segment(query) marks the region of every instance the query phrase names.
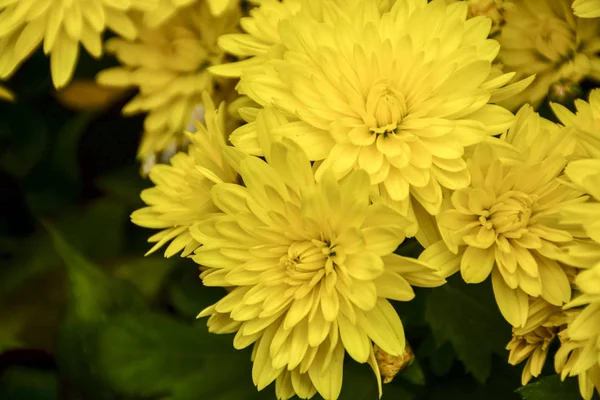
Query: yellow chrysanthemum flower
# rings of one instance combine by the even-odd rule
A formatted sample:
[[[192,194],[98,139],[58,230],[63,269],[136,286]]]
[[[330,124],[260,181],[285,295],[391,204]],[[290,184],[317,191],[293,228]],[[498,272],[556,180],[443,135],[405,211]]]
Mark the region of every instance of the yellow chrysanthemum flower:
[[[571,290],[567,275],[560,262],[577,264],[562,246],[578,244],[585,236],[578,227],[559,225],[559,213],[564,205],[583,203],[587,198],[580,192],[563,183],[560,176],[575,145],[575,141],[570,131],[540,117],[527,105],[519,111],[515,123],[502,139],[520,152],[522,160],[502,160],[491,146],[483,144],[473,150],[473,156],[468,162],[472,179],[469,187],[452,192],[450,206],[436,217],[445,241],[426,248],[422,259],[430,259],[433,253],[449,254],[438,259],[451,258],[451,253],[460,254],[460,264],[456,264],[467,283],[480,283],[491,274],[495,297],[503,316],[515,327],[525,326],[528,314],[528,296],[541,297],[553,305],[560,306],[570,300]]]
[[[227,142],[224,130],[224,117],[225,109],[223,104],[216,110],[208,95],[204,92],[203,103],[205,108],[204,123],[196,122],[196,133],[186,135],[190,142],[187,153],[180,152],[171,158],[170,165],[158,164],[150,169],[149,178],[156,186],[144,190],[141,195],[142,199],[148,206],[134,212],[131,216],[132,222],[145,228],[161,229],[161,231],[149,238],[149,242],[156,243],[148,253],[148,255],[172,240],[165,252],[165,256],[169,257],[183,250],[182,256],[187,256],[198,247],[198,243],[190,236],[189,227],[195,223],[207,218],[218,210],[211,200],[210,189],[217,182],[236,182],[237,172],[223,159],[222,150]]]
[[[565,326],[566,321],[561,307],[555,306],[540,298],[534,299],[530,297],[528,317],[525,326],[517,328],[513,327],[511,340],[505,349],[510,351],[508,362],[512,365],[516,365],[527,360],[522,372],[522,385],[526,385],[532,378],[539,376],[545,363],[551,343],[557,335],[561,327]]]
[[[560,217],[560,223],[567,225],[581,227],[586,236],[590,238],[587,242],[568,247],[567,251],[570,257],[577,260],[577,264],[583,267],[588,268],[595,264],[600,257],[600,159],[584,159],[569,163],[565,171],[566,175],[575,186],[587,194],[591,196],[588,202],[581,204],[563,206]]]
[[[238,149],[228,149],[232,159],[239,159],[239,172],[246,187],[223,183],[212,187],[213,202],[221,209],[221,214],[191,227],[192,236],[203,245],[195,251],[194,261],[207,268],[200,276],[206,286],[232,287],[232,291],[224,298],[200,313],[199,317],[211,316],[208,321],[209,331],[217,333],[235,333],[234,346],[239,350],[253,344],[253,380],[260,391],[276,379],[277,398],[287,399],[297,394],[302,398],[311,398],[317,391],[326,399],[336,399],[340,393],[345,352],[360,363],[369,362],[381,383],[372,343],[391,356],[403,355],[405,345],[402,323],[388,300],[407,301],[415,297],[411,285],[430,287],[441,285],[444,281],[434,269],[419,261],[392,254],[404,238],[403,218],[386,205],[369,203],[370,182],[368,174],[361,170],[354,171],[339,183],[329,171],[317,184],[308,158],[298,145],[286,138],[269,145],[269,134],[276,122],[276,114],[267,109],[257,120],[267,162],[255,156],[242,156]]]
[[[227,11],[239,6],[239,0],[158,0],[158,5],[144,14],[144,25],[151,27],[156,27],[164,23],[181,9],[190,5],[195,2],[204,1],[207,5],[212,15],[219,16]]]
[[[122,1],[104,0],[8,0],[0,3],[0,78],[6,78],[12,75],[17,68],[43,42],[44,54],[49,54],[52,79],[55,87],[60,88],[64,86],[71,80],[78,59],[80,42],[92,57],[99,58],[102,54],[102,35],[107,28],[126,38],[133,40],[137,36],[136,27],[128,15],[128,10],[147,10],[156,6],[156,0],[126,0]]]
[[[582,226],[589,237],[596,242],[600,244],[600,159],[590,159],[571,162],[567,167],[565,172],[569,179],[577,185],[582,190],[591,195],[593,199],[585,204],[581,204],[576,207],[572,206],[567,208],[563,215],[563,222],[573,224],[578,224]]]
[[[198,2],[188,7],[183,8],[163,25],[157,28],[140,28],[139,38],[135,40],[116,38],[110,39],[106,44],[107,51],[115,54],[122,66],[113,68],[100,72],[97,77],[99,83],[110,86],[123,87],[139,87],[139,94],[123,108],[123,113],[129,115],[148,111],[144,124],[144,133],[138,153],[140,159],[146,158],[184,140],[182,133],[189,122],[193,109],[201,102],[202,92],[207,91],[213,95],[215,79],[207,70],[209,66],[222,63],[226,55],[217,47],[217,39],[220,34],[234,31],[240,15],[237,8],[218,17],[212,16],[206,2]]]
[[[536,78],[532,85],[520,94],[502,103],[511,109],[516,109],[526,103],[536,106],[540,104],[546,96],[550,87],[564,78],[576,83],[586,78],[600,81],[600,57],[597,52],[600,47],[600,25],[597,21],[575,17],[571,8],[571,0],[513,0],[514,7],[505,13],[506,22],[498,39],[501,46],[499,57],[504,66],[504,72],[516,71],[517,78],[537,74]]]
[[[581,18],[595,18],[600,17],[600,0],[574,0],[572,6],[575,15]]]
[[[560,373],[563,380],[568,376],[578,376],[581,395],[587,400],[593,398],[594,388],[600,393],[600,262],[594,267],[579,274],[576,279],[576,285],[581,294],[565,307],[567,308],[584,307],[571,310],[577,312],[570,320],[566,330],[561,338],[562,344],[555,357],[555,369]]]
[[[595,89],[590,92],[589,98],[589,102],[579,99],[575,100],[575,104],[577,111],[575,115],[564,106],[554,103],[551,104],[552,109],[561,122],[566,126],[573,126],[576,130],[577,137],[581,148],[576,153],[577,158],[586,158],[591,157],[600,159],[600,89]]]
[[[240,58],[250,57],[241,61],[214,66],[209,69],[214,74],[222,76],[239,78],[243,70],[251,66],[260,65],[266,60],[269,49],[281,42],[278,30],[279,22],[295,14],[300,8],[301,0],[260,0],[260,6],[250,10],[248,17],[241,18],[240,25],[246,33],[239,33],[223,35],[219,39],[219,45],[223,50]]]
[[[379,185],[381,198],[407,215],[411,196],[433,214],[438,213],[442,200],[442,187],[457,189],[468,185],[470,178],[463,157],[464,148],[506,130],[514,116],[504,108],[491,104],[522,89],[528,82],[505,87],[513,74],[502,75],[490,66],[499,49],[498,42],[487,39],[490,27],[489,19],[482,17],[466,20],[467,4],[459,3],[448,6],[441,0],[428,3],[424,0],[398,1],[386,12],[380,12],[381,5],[375,0],[346,3],[309,2],[296,14],[279,22],[280,44],[264,48],[266,60],[243,70],[239,90],[263,106],[272,104],[292,121],[279,129],[279,134],[293,139],[305,150],[311,160],[324,160],[317,173],[318,180],[323,171],[331,168],[339,179],[355,168],[363,168],[370,174],[371,182]],[[244,151],[251,152],[257,148],[255,131],[243,126],[231,135],[231,142]]]

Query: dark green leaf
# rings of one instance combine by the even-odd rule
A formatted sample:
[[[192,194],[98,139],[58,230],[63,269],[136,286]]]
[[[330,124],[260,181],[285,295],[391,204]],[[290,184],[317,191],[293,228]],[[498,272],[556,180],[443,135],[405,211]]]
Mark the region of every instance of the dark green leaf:
[[[58,254],[67,266],[69,281],[70,313],[82,322],[99,322],[104,320],[107,314],[132,309],[144,309],[144,302],[139,294],[132,285],[125,281],[107,276],[66,242],[64,238],[56,231],[48,227],[55,248]]]
[[[128,281],[135,286],[143,294],[146,299],[151,300],[157,296],[162,287],[165,280],[173,268],[180,260],[174,257],[168,259],[158,255],[152,255],[147,257],[140,256],[129,258],[113,263],[110,268],[113,276]]]
[[[144,205],[140,197],[141,190],[150,187],[150,181],[141,177],[138,166],[133,166],[119,169],[100,177],[96,181],[96,185],[108,195],[131,206],[138,208]]]
[[[463,282],[459,276],[455,276],[445,285],[432,291],[428,297],[425,316],[431,327],[435,341],[439,347],[446,342],[451,343],[458,357],[463,363],[468,371],[480,381],[484,382],[488,377],[490,373],[492,353],[506,358],[505,346],[510,338],[510,331],[509,324],[505,322],[498,310],[492,292],[491,285],[487,282],[477,285],[469,285]]]
[[[192,375],[178,383],[174,389],[171,400],[196,400],[200,399],[223,400],[239,399],[250,400],[271,400],[275,398],[273,384],[259,392],[252,384],[249,366],[241,367],[233,367],[224,372],[222,369],[220,374],[211,374],[201,373],[197,375]]]
[[[58,381],[56,375],[51,372],[44,371],[21,367],[14,367],[4,371],[0,378],[0,399],[5,400],[58,400]]]
[[[192,376],[201,376],[209,382],[214,381],[213,386],[204,388],[207,392],[213,390],[213,394],[223,390],[215,383],[222,382],[222,375],[233,375],[250,370],[249,353],[234,350],[231,336],[209,334],[206,328],[195,328],[159,314],[123,314],[109,321],[101,334],[99,345],[99,363],[108,383],[119,392],[128,396],[145,397],[170,394],[174,389]]]
[[[432,371],[439,376],[446,375],[450,370],[454,364],[455,359],[456,361],[456,356],[452,346],[447,343],[439,347],[431,359],[431,367]]]
[[[124,311],[145,311],[145,305],[142,297],[132,285],[127,282],[106,275],[67,243],[57,231],[48,228],[57,252],[66,265],[69,279],[69,306],[67,315],[60,332],[57,355],[57,363],[71,386],[85,392],[86,398],[92,400],[107,400],[115,398],[115,393],[104,385],[102,372],[97,365],[99,332],[111,316]]]
[[[403,371],[396,378],[414,384],[412,385],[417,385],[421,386],[425,385],[425,376],[421,364],[415,358],[412,363]]]
[[[505,358],[504,359],[494,356],[492,364],[492,372],[485,384],[478,382],[469,375],[464,373],[464,368],[458,368],[457,364],[447,375],[440,377],[429,377],[425,390],[418,396],[419,400],[446,400],[450,399],[465,400],[518,400],[519,396],[514,391],[520,384],[520,368],[516,368],[508,365]]]
[[[205,287],[199,277],[198,265],[188,259],[181,262],[173,272],[167,285],[167,292],[169,304],[178,312],[185,317],[190,319],[194,318],[206,307],[216,302],[226,294],[223,288],[217,287]]]
[[[82,209],[69,211],[52,221],[52,225],[56,227],[73,247],[88,257],[95,259],[103,259],[119,255],[123,250],[125,239],[124,235],[127,222],[125,206],[117,202],[106,199],[101,199]],[[29,279],[62,264],[61,258],[57,254],[49,234],[43,229],[27,239],[15,242],[16,246],[11,251],[14,257],[11,261],[0,268],[0,296],[16,288]]]
[[[517,391],[521,396],[523,400],[581,400],[582,398],[579,392],[578,384],[576,378],[570,378],[561,383],[560,375],[553,375],[542,378],[523,387],[518,389]]]
[[[129,223],[127,216],[127,209],[125,205],[115,200],[107,198],[102,198],[90,204],[81,210],[74,210],[67,213],[54,224],[65,237],[69,244],[89,258],[98,260],[115,257],[121,254],[125,246],[125,229]]]
[[[0,167],[15,176],[22,177],[28,174],[31,170],[40,160],[42,156],[46,145],[48,134],[45,122],[42,117],[30,109],[26,105],[19,103],[14,103],[0,102],[0,114],[3,116],[0,119],[0,147],[2,150],[0,153]]]
[[[6,350],[20,348],[27,348],[44,349],[51,352],[54,348],[58,333],[59,322],[63,314],[66,303],[66,287],[65,276],[58,270],[53,270],[32,279],[2,299],[2,304],[11,305],[0,307],[0,353]]]
[[[365,364],[360,364],[350,361],[345,364],[342,390],[339,399],[342,400],[375,400],[379,398],[377,381],[371,368]],[[382,400],[392,400],[397,399],[408,400],[417,399],[414,395],[398,381],[394,380],[393,382],[383,385],[383,393]]]
[[[89,124],[96,114],[95,112],[84,112],[77,115],[65,123],[58,133],[53,156],[53,166],[63,174],[68,179],[74,182],[79,180],[79,171],[77,157],[77,147],[82,136]]]

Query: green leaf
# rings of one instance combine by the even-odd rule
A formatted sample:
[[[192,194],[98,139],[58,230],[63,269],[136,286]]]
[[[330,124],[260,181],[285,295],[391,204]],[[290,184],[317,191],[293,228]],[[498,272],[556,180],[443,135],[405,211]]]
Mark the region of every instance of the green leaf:
[[[456,359],[456,355],[450,343],[446,342],[439,348],[434,348],[434,346],[430,346],[432,351],[429,357],[431,371],[438,376],[442,376],[448,374],[453,365]]]
[[[561,382],[559,374],[545,377],[538,380],[518,389],[517,391],[521,396],[523,400],[581,400],[582,398],[579,391],[577,379],[573,378],[569,378],[562,382]]]
[[[225,289],[218,287],[205,287],[199,277],[198,265],[189,259],[184,259],[175,269],[166,286],[168,301],[171,306],[179,313],[186,318],[193,319],[206,307],[216,302],[226,295]]]
[[[142,297],[130,283],[108,276],[99,269],[68,244],[58,232],[48,227],[56,250],[67,267],[69,282],[69,308],[60,332],[57,353],[57,362],[61,371],[73,387],[84,392],[87,400],[109,400],[115,398],[115,393],[104,385],[102,373],[97,363],[99,332],[111,316],[124,311],[145,311],[145,305]]]
[[[215,383],[203,388],[209,398],[213,398],[212,394],[219,392],[224,388],[216,384],[225,376],[250,371],[250,357],[248,352],[237,351],[233,347],[231,337],[211,334],[204,328],[195,328],[159,314],[141,313],[137,314],[127,313],[111,319],[101,333],[99,344],[99,364],[108,383],[120,393],[127,396],[146,397],[170,394],[180,385],[192,376],[203,376],[206,381]]]
[[[162,288],[164,282],[173,268],[180,260],[176,258],[165,258],[158,255],[153,255],[146,257],[141,256],[124,259],[112,264],[111,267],[112,275],[118,278],[129,282],[134,285],[147,300],[151,300],[156,298]]]
[[[421,386],[425,385],[425,376],[421,365],[417,359],[414,359],[410,365],[396,377],[399,379],[411,383],[415,385]]]
[[[53,224],[65,237],[70,245],[90,258],[99,260],[119,256],[125,248],[125,230],[129,223],[127,215],[129,211],[125,205],[113,199],[107,198],[101,198],[79,210],[75,209],[68,212]]]
[[[79,142],[89,124],[96,115],[95,111],[86,111],[78,114],[74,117],[66,122],[61,128],[58,133],[53,153],[52,165],[66,177],[69,181],[76,182],[79,180],[79,169],[77,155],[77,150]]]
[[[127,313],[110,320],[102,333],[98,354],[106,382],[120,394],[136,397],[171,396],[170,400],[221,399],[274,399],[274,388],[272,384],[259,393],[252,383],[251,374],[250,349],[239,351],[232,348],[232,335],[217,335],[208,333],[204,323],[194,328],[161,315],[145,313],[133,314]],[[369,367],[350,362],[345,367],[341,400],[369,400],[378,398],[376,379]],[[410,400],[415,397],[401,384],[384,385],[384,399],[400,398]]]
[[[367,365],[349,361],[344,366],[343,384],[339,400],[374,400],[379,398],[377,381],[371,368]],[[383,391],[382,400],[392,400],[396,399],[409,400],[416,399],[415,395],[399,382],[395,380],[393,382],[383,385]]]
[[[101,199],[92,203],[83,209],[69,210],[57,218],[51,221],[52,225],[62,233],[72,247],[87,256],[94,259],[103,259],[117,256],[122,252],[125,242],[125,232],[127,211],[124,205],[110,199]],[[55,249],[49,233],[44,230],[40,230],[27,239],[18,241],[12,251],[13,258],[9,264],[2,265],[0,269],[0,296],[13,290],[31,278],[61,265],[62,261]]]
[[[124,168],[118,169],[100,177],[96,181],[96,186],[108,195],[128,205],[138,208],[142,207],[144,204],[139,195],[143,189],[150,187],[150,181],[140,176],[139,168],[135,165]]]
[[[436,400],[446,400],[450,399],[465,400],[518,400],[519,396],[514,392],[515,388],[519,387],[521,374],[520,368],[516,368],[507,364],[506,358],[500,359],[499,357],[493,356],[492,371],[488,380],[483,384],[477,381],[470,374],[465,374],[463,368],[454,368],[447,375],[439,377],[428,376],[428,381],[424,391],[418,396],[419,399]]]
[[[28,174],[32,169],[41,159],[45,149],[48,137],[48,132],[43,118],[22,103],[14,103],[0,102],[0,114],[3,116],[0,120],[0,135],[2,152],[0,154],[0,167],[12,175],[22,177]],[[5,141],[9,143],[1,143]]]
[[[5,400],[58,400],[58,380],[56,375],[51,372],[44,371],[21,367],[13,367],[3,372],[0,378],[0,399]]]
[[[494,299],[491,286],[488,281],[478,285],[469,285],[463,282],[459,276],[454,276],[447,284],[432,291],[427,299],[425,317],[431,327],[435,341],[439,347],[446,342],[451,343],[458,357],[463,363],[468,372],[481,382],[485,382],[490,374],[492,353],[506,358],[505,344],[510,340],[510,329],[509,324],[505,322],[498,310]]]
[[[223,400],[239,399],[250,400],[271,400],[275,398],[273,384],[259,392],[253,385],[251,381],[250,367],[245,368],[232,366],[232,368],[226,371],[221,370],[219,374],[211,374],[201,373],[196,375],[192,375],[178,383],[174,389],[171,400],[196,400],[200,399]]]
[[[141,296],[130,283],[119,279],[110,277],[105,274],[66,242],[64,238],[53,228],[48,227],[55,249],[67,267],[69,280],[70,313],[82,322],[92,322],[104,320],[107,314],[132,309],[144,309],[144,302]]]
[[[10,304],[10,307],[0,307],[0,353],[9,349],[28,348],[43,349],[47,351],[53,351],[58,334],[58,326],[66,305],[66,283],[63,274],[58,270],[54,270],[30,280],[18,289],[2,299],[4,304]]]

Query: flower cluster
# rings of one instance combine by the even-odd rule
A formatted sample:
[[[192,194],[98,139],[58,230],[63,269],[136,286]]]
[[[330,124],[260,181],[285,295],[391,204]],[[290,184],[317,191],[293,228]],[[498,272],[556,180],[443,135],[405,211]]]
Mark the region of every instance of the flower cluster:
[[[504,66],[505,71],[514,71],[520,78],[536,73],[536,79],[532,85],[518,95],[501,103],[510,109],[516,109],[526,102],[534,106],[540,105],[550,89],[560,92],[570,90],[568,86],[577,84],[587,78],[600,82],[600,57],[598,50],[600,43],[600,25],[597,20],[586,18],[579,18],[574,15],[571,6],[571,0],[542,0],[538,1],[518,0],[511,0],[513,7],[509,8],[505,16],[506,22],[498,38],[501,45],[499,60]],[[572,4],[577,15],[592,16],[595,8],[596,16],[600,16],[600,2],[587,0],[581,1],[577,0]]]
[[[241,14],[238,0],[126,0],[120,1],[98,0],[20,0],[0,3],[0,79],[10,78],[22,63],[43,43],[44,53],[50,55],[50,66],[53,84],[58,90],[69,84],[76,69],[81,44],[92,57],[99,58],[105,52],[114,54],[122,66],[103,71],[97,76],[100,84],[115,87],[129,87],[139,89],[139,94],[123,108],[123,112],[127,115],[143,112],[148,114],[145,122],[143,139],[137,156],[151,166],[157,154],[186,146],[186,140],[182,132],[189,123],[192,110],[201,103],[203,91],[207,91],[217,99],[224,99],[231,90],[225,86],[219,91],[220,82],[207,72],[208,67],[224,62],[226,53],[217,46],[218,36],[236,31]],[[103,43],[104,33],[108,29],[117,35]]]
[[[277,398],[321,396],[333,400],[340,395],[344,357],[372,366],[382,392],[381,374],[389,381],[394,374],[381,370],[383,355],[403,359],[408,349],[401,320],[392,302],[412,300],[415,287],[437,287],[455,272],[467,283],[478,284],[489,278],[500,313],[513,328],[508,363],[524,363],[522,384],[540,374],[554,341],[560,342],[554,365],[562,377],[578,375],[582,394],[587,400],[600,385],[600,329],[597,320],[600,244],[600,90],[591,91],[588,102],[575,100],[575,113],[560,104],[550,104],[558,123],[542,117],[535,111],[555,85],[600,79],[600,32],[595,1],[558,1],[334,0],[262,0],[243,17],[237,2],[164,2],[157,11],[136,14],[139,37],[109,39],[106,50],[115,54],[122,65],[98,74],[103,84],[140,87],[139,94],[125,108],[125,113],[148,112],[140,158],[188,147],[148,171],[154,187],[141,193],[146,206],[132,214],[134,224],[161,230],[150,238],[155,250],[169,243],[164,255],[182,254],[199,264],[204,285],[227,288],[229,293],[198,315],[207,318],[211,333],[233,333],[236,350],[252,346],[253,380],[260,391],[274,381]],[[216,110],[210,97],[220,100],[238,97],[231,108],[246,123],[230,131],[224,104]],[[403,257],[394,252],[409,237],[414,237],[426,248],[418,258]],[[233,95],[215,90],[234,83],[238,79]],[[184,132],[190,118],[199,120]]]

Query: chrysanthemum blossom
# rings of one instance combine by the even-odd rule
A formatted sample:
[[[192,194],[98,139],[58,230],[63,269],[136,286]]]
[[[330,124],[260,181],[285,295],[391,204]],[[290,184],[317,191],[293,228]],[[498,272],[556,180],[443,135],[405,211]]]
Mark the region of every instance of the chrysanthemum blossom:
[[[600,257],[600,159],[582,159],[569,163],[566,169],[565,173],[571,183],[591,197],[586,203],[574,205],[566,205],[562,208],[560,216],[560,222],[565,225],[581,227],[586,237],[590,238],[584,243],[579,243],[573,246],[569,246],[568,251],[569,256],[576,259],[578,264],[584,268],[588,268],[595,264]]]
[[[592,197],[589,202],[576,206],[571,206],[564,210],[563,216],[563,222],[581,225],[589,237],[600,245],[600,159],[589,159],[571,162],[567,167],[565,172],[569,179],[579,187],[583,191],[591,195]]]
[[[223,157],[222,152],[226,142],[224,130],[224,103],[216,110],[206,92],[202,99],[205,109],[205,125],[197,121],[195,134],[187,134],[190,144],[186,153],[181,152],[171,158],[170,165],[158,164],[151,168],[149,176],[155,187],[143,190],[141,196],[147,206],[134,212],[131,216],[132,222],[145,228],[160,229],[158,233],[149,238],[149,242],[156,243],[148,253],[149,254],[170,242],[165,251],[165,256],[169,257],[182,251],[182,256],[188,255],[200,245],[190,236],[189,227],[193,224],[209,217],[219,209],[212,203],[210,190],[215,183],[236,181],[237,173]]]
[[[193,110],[201,101],[203,92],[208,91],[215,99],[224,100],[214,89],[215,79],[207,70],[209,66],[222,63],[226,54],[217,47],[217,38],[221,34],[235,31],[239,16],[239,10],[233,9],[216,18],[211,14],[206,3],[201,1],[184,8],[158,28],[146,28],[141,25],[139,37],[133,41],[123,38],[113,38],[107,41],[106,47],[108,52],[115,54],[121,65],[100,72],[97,77],[98,82],[104,85],[118,87],[139,87],[139,94],[130,101],[123,109],[124,114],[129,115],[145,112],[149,113],[144,122],[144,133],[137,156],[142,160],[175,144],[177,148],[184,139],[183,132],[188,123]]]
[[[466,20],[467,5],[461,2],[447,6],[443,0],[428,2],[424,0],[398,1],[386,12],[381,12],[376,0],[352,2],[352,7],[334,2],[315,3],[307,2],[300,11],[279,22],[280,44],[271,49],[266,62],[244,69],[238,89],[262,105],[272,104],[292,121],[279,129],[279,134],[294,139],[305,151],[311,160],[324,160],[316,174],[319,180],[323,171],[331,169],[339,179],[358,167],[369,173],[372,184],[379,185],[381,196],[385,202],[406,213],[412,196],[431,214],[438,213],[442,200],[442,187],[457,189],[469,185],[470,177],[463,156],[464,148],[485,140],[491,135],[506,131],[514,117],[505,109],[492,103],[522,90],[527,81],[506,87],[514,74],[501,74],[490,66],[500,48],[496,41],[487,39],[491,21],[483,16]],[[256,147],[256,133],[245,127],[232,133],[231,140],[239,149],[250,151]]]
[[[575,15],[581,18],[596,18],[600,17],[600,0],[573,0],[572,6]]]
[[[575,156],[578,158],[593,158],[600,159],[600,89],[595,89],[590,92],[588,103],[580,99],[575,100],[576,113],[575,114],[562,105],[554,103],[551,104],[552,109],[563,125],[574,127],[580,147],[576,152]]]
[[[513,328],[511,341],[507,345],[506,349],[510,351],[508,362],[512,365],[516,365],[528,360],[523,368],[521,381],[522,385],[526,385],[532,378],[540,375],[548,354],[549,347],[562,326],[565,326],[565,317],[564,319],[562,308],[551,304],[540,298],[534,299],[530,297],[528,317],[525,327]]]
[[[563,380],[568,376],[578,376],[580,391],[585,400],[589,400],[593,397],[594,387],[600,394],[600,262],[592,268],[579,273],[576,279],[576,284],[580,294],[565,307],[570,308],[578,313],[570,319],[565,334],[561,339],[562,344],[555,357],[555,369],[560,373]]]
[[[212,187],[213,202],[222,210],[220,215],[197,224],[191,228],[192,235],[203,246],[196,250],[193,260],[206,268],[201,275],[204,285],[232,288],[231,292],[215,304],[202,311],[198,317],[210,316],[207,327],[214,333],[235,333],[234,347],[240,349],[253,345],[253,380],[260,391],[275,380],[277,397],[285,400],[296,394],[302,398],[311,398],[317,391],[326,399],[337,399],[341,390],[343,363],[346,351],[354,360],[372,365],[381,386],[373,344],[392,356],[402,355],[406,347],[401,320],[388,300],[409,301],[414,297],[412,286],[439,287],[444,281],[436,270],[416,260],[392,254],[404,237],[402,218],[385,205],[369,203],[369,175],[361,169],[353,172],[340,182],[327,172],[317,184],[308,158],[294,142],[286,138],[265,148],[266,162],[255,156],[230,157],[239,160],[239,172],[246,187],[223,183]],[[268,113],[258,117],[259,132],[269,126]],[[242,154],[232,147],[231,154]]]
[[[0,78],[10,77],[15,71],[43,41],[43,52],[50,55],[50,64],[52,80],[56,88],[64,87],[72,78],[79,55],[80,44],[95,58],[102,56],[102,35],[107,28],[121,36],[132,40],[137,36],[136,27],[128,15],[129,10],[148,10],[156,6],[156,0],[130,0],[124,1],[100,0],[9,0],[0,3]]]
[[[248,17],[240,18],[240,25],[246,33],[239,33],[227,34],[220,37],[218,42],[220,47],[225,51],[240,58],[247,58],[241,61],[214,66],[210,68],[211,72],[219,76],[239,78],[243,70],[251,66],[260,65],[266,61],[268,52],[281,42],[278,29],[279,22],[295,14],[300,8],[301,0],[260,0],[260,6],[251,9]]]
[[[236,7],[239,7],[239,0],[157,0],[158,2],[157,6],[148,11],[144,15],[144,25],[153,28],[158,26],[164,23],[181,9],[190,5],[193,3],[202,2],[206,3],[212,15],[219,16],[228,11]]]
[[[579,18],[573,15],[571,0],[513,0],[514,6],[505,13],[506,23],[502,28],[499,40],[501,47],[499,58],[503,64],[505,72],[512,71],[517,72],[517,78],[536,74],[536,78],[532,85],[520,94],[501,103],[511,109],[517,109],[526,102],[536,107],[541,103],[548,93],[549,88],[560,80],[565,79],[576,83],[588,78],[600,82],[600,58],[597,51],[600,46],[600,23],[595,20]]]
[[[586,199],[580,191],[564,184],[560,178],[568,157],[575,147],[575,141],[570,131],[540,117],[527,105],[518,112],[515,123],[502,139],[516,149],[521,156],[521,161],[499,158],[499,153],[486,144],[475,148],[468,162],[472,179],[469,187],[452,192],[450,206],[436,217],[445,242],[438,243],[425,250],[422,259],[429,259],[438,253],[438,259],[452,258],[452,253],[460,255],[460,263],[456,265],[466,283],[479,283],[491,275],[495,297],[503,316],[515,327],[525,326],[528,314],[528,297],[541,297],[552,305],[560,306],[571,299],[571,289],[567,275],[561,263],[578,264],[569,257],[564,245],[577,245],[583,235],[578,227],[559,225],[559,214],[564,205],[583,203]]]
[[[265,62],[270,54],[276,54],[281,52],[281,38],[278,27],[280,21],[287,19],[297,13],[301,8],[302,0],[258,0],[259,7],[251,9],[248,17],[241,18],[240,25],[246,33],[223,35],[219,40],[219,45],[227,52],[243,59],[242,61],[215,66],[210,69],[216,75],[239,78],[245,69],[258,66]],[[319,20],[325,19],[326,10],[330,7],[341,6],[346,9],[355,8],[360,4],[362,0],[330,0],[326,2],[304,2],[305,11],[310,13]],[[374,0],[378,9],[382,11],[388,11],[393,0]]]

